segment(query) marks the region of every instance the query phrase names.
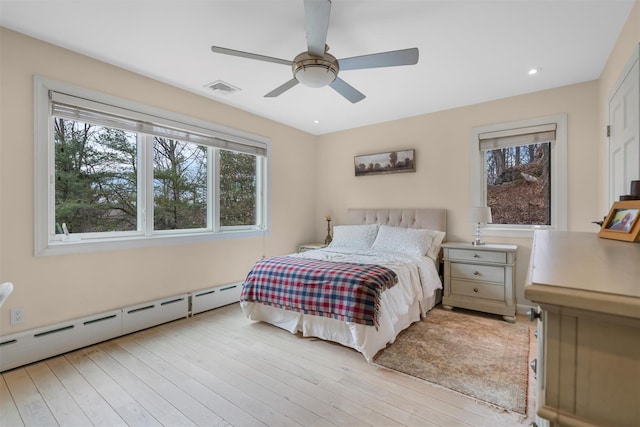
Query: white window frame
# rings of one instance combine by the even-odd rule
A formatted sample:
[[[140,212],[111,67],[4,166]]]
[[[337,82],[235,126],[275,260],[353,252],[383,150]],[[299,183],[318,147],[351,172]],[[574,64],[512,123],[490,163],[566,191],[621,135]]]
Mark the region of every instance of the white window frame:
[[[35,75],[34,80],[34,255],[39,256],[59,255],[110,250],[121,250],[134,248],[241,238],[263,237],[269,235],[271,227],[270,210],[270,140],[264,137],[225,127],[206,121],[93,91]],[[64,239],[57,238],[50,219],[55,216],[55,195],[52,190],[55,173],[55,154],[53,148],[53,133],[49,98],[50,90],[132,111],[137,114],[153,116],[183,126],[187,129],[198,129],[216,137],[231,141],[264,147],[266,151],[263,161],[258,161],[257,173],[258,181],[256,226],[240,226],[220,227],[219,214],[215,214],[215,222],[210,229],[159,231],[153,233],[125,232],[109,233],[112,237],[81,239],[71,235]],[[217,210],[218,177],[213,176],[209,193],[208,208]],[[139,199],[145,206],[153,201],[153,194],[149,194],[149,188],[142,188],[139,177]],[[138,221],[153,221],[146,209],[138,207]],[[147,162],[140,168],[149,169],[151,156],[147,156]],[[150,144],[138,144],[144,150],[150,151]],[[139,176],[150,171],[140,170]]]
[[[480,135],[489,132],[498,132],[544,125],[549,124],[556,124],[556,139],[551,144],[551,225],[547,226],[542,225],[488,224],[481,226],[483,236],[509,237],[532,237],[535,230],[539,229],[562,230],[567,230],[567,114],[562,114],[553,115],[524,120],[478,127],[472,129],[470,144],[470,206],[487,206],[486,181],[486,160],[484,152],[480,148]],[[475,224],[470,228],[475,232]]]

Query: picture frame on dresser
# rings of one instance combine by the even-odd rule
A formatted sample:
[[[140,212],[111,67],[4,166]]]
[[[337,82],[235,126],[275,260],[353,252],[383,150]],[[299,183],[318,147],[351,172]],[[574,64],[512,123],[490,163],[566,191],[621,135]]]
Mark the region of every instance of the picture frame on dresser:
[[[599,237],[604,238],[632,242],[638,241],[640,234],[640,200],[635,200],[631,201],[620,201],[613,204],[598,234]]]

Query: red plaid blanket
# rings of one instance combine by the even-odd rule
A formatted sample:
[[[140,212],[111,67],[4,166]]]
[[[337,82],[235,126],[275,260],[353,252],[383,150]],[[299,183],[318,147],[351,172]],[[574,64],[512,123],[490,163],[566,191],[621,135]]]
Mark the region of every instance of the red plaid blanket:
[[[378,317],[381,293],[396,284],[398,279],[395,272],[385,267],[377,265],[327,261],[282,256],[269,258],[258,261],[250,271],[244,283],[240,300],[261,303],[307,314],[329,317],[349,322],[367,325],[378,326]]]

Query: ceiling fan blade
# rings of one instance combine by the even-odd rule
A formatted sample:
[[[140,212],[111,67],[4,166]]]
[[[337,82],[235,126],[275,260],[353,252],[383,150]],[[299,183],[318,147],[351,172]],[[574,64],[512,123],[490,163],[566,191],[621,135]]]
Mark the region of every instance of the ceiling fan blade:
[[[331,4],[331,0],[304,0],[306,25],[308,53],[314,56],[323,57],[325,52],[326,39],[328,30]]]
[[[343,80],[337,77],[330,85],[333,89],[344,97],[352,103],[356,103],[364,99],[366,96],[350,85]]]
[[[265,95],[263,96],[266,97],[276,97],[298,84],[298,81],[295,79],[291,79],[282,85],[273,90]]]
[[[419,58],[419,53],[418,48],[409,48],[411,49],[406,49],[379,53],[347,58],[338,60],[340,71],[362,69],[408,65],[413,65],[417,63]]]
[[[262,55],[241,51],[226,48],[215,46],[211,46],[212,52],[217,53],[234,56],[257,60],[274,63],[290,66],[292,65],[292,61]]]

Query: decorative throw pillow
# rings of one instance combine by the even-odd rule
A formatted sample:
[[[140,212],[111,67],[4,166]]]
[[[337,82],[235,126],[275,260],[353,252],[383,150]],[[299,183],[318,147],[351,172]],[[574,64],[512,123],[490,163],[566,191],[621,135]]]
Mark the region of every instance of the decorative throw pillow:
[[[378,230],[378,224],[368,224],[364,225],[351,225],[333,226],[333,238],[330,247],[337,248],[370,249],[376,237]]]

